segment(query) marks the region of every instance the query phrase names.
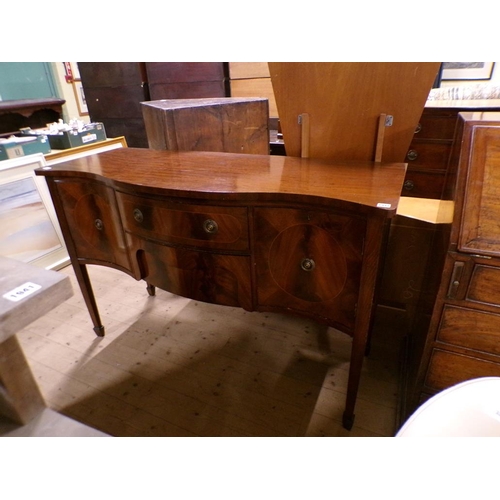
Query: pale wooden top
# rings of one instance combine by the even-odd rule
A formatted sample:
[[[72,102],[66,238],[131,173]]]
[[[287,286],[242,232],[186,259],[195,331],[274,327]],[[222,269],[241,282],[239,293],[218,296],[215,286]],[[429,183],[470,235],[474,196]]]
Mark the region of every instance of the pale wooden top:
[[[429,199],[410,197],[400,197],[399,204],[397,210],[397,215],[405,216],[410,218],[427,222],[434,224],[448,224],[453,222],[454,202],[449,200]]]
[[[52,271],[43,269],[8,258],[0,256],[0,344],[23,328],[49,311],[73,295],[73,291],[68,276]],[[11,301],[4,298],[5,294],[29,282],[42,286],[37,291],[16,302]]]

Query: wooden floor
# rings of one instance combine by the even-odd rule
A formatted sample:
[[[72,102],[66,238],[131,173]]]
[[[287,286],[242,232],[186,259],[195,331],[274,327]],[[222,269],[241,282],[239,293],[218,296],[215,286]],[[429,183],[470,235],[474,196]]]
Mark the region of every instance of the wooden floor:
[[[75,293],[73,297],[19,333],[18,337],[48,407],[63,415],[113,436],[391,436],[396,433],[398,376],[401,338],[398,339],[397,314],[389,311],[377,318],[372,349],[364,364],[353,429],[349,432],[342,427],[341,420],[345,399],[351,340],[347,335],[305,319],[278,314],[258,313],[192,301],[157,289],[156,297],[149,297],[143,283],[113,269],[88,266],[106,332],[105,338],[96,337],[71,267],[59,271],[70,276]]]

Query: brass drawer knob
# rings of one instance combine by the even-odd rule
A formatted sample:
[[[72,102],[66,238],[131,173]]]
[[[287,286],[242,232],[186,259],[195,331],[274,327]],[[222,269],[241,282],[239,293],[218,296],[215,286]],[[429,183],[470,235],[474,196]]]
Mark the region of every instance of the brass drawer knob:
[[[315,263],[313,259],[309,258],[303,258],[300,265],[302,270],[308,272],[312,271],[315,267]]]
[[[218,226],[217,222],[211,219],[204,220],[203,227],[205,231],[206,232],[210,234],[216,234],[218,230]]]
[[[413,161],[417,159],[418,158],[418,154],[417,151],[413,150],[409,150],[407,154],[407,156],[408,160]]]
[[[103,224],[102,220],[98,219],[96,219],[94,223],[95,227],[100,231],[103,230]]]
[[[143,215],[140,209],[134,209],[133,214],[134,220],[139,223],[142,223],[143,221]]]
[[[415,132],[414,133],[416,134],[420,132],[422,128],[422,127],[421,123],[418,123],[415,129]]]
[[[409,191],[413,190],[415,186],[414,187],[414,182],[410,180],[406,180],[403,185],[403,187],[404,189]]]

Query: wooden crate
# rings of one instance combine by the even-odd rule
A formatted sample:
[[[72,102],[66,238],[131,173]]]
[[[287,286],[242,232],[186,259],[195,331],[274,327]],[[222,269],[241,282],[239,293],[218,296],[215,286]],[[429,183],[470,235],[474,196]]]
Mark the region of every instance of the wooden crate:
[[[268,100],[261,98],[214,98],[212,99],[178,99],[151,101],[142,103],[145,126],[150,149],[210,151],[257,154],[269,154],[269,122]]]

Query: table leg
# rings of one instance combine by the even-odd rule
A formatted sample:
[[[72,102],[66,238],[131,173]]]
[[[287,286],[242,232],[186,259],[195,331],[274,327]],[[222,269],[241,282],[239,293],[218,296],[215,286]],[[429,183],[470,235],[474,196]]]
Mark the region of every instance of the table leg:
[[[88,310],[94,325],[93,329],[96,334],[101,337],[105,335],[105,330],[102,324],[92,288],[86,265],[77,263],[74,263],[73,268]]]
[[[343,425],[347,430],[351,430],[354,420],[354,411],[364,358],[368,354],[371,332],[373,325],[374,303],[382,245],[382,240],[379,235],[383,233],[385,221],[383,217],[373,217],[368,220],[361,277],[361,283],[357,307],[357,313],[352,345],[349,372],[345,410],[343,416]]]
[[[0,344],[0,413],[19,424],[25,425],[38,415],[46,406],[40,391],[38,387],[16,336],[13,335]]]

